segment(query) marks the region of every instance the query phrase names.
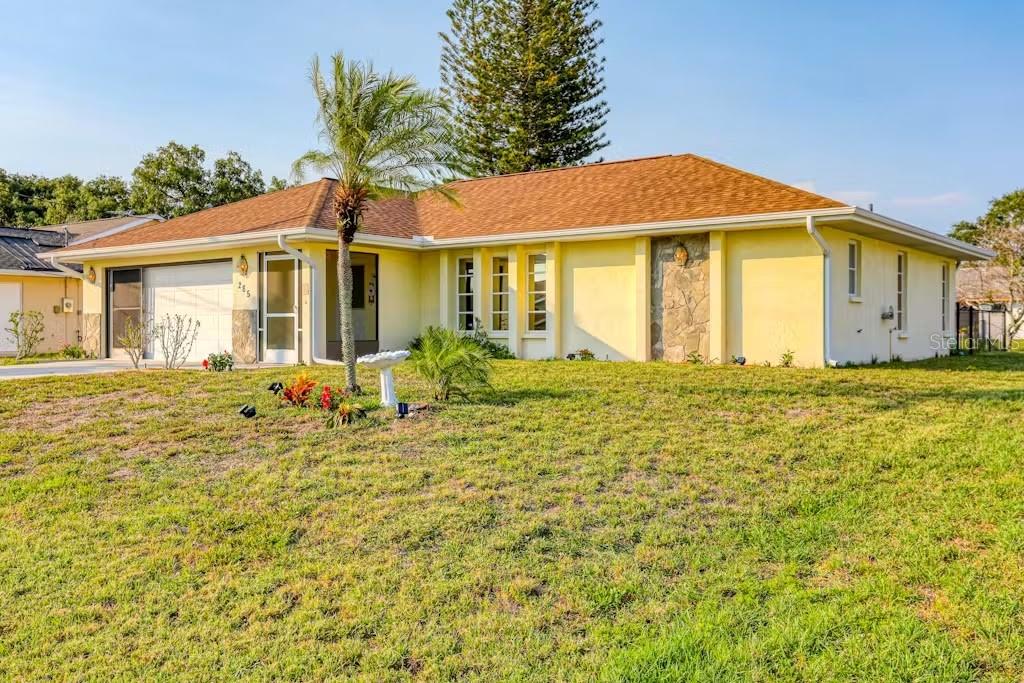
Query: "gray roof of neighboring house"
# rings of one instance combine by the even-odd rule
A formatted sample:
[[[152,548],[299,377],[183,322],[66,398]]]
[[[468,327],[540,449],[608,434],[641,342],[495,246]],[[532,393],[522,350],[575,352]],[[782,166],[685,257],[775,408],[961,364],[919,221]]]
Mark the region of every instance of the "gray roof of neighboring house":
[[[66,237],[63,233],[49,230],[0,227],[0,270],[47,271],[56,271],[50,263],[39,258],[39,254],[54,249],[65,246]]]
[[[79,240],[90,239],[113,234],[152,221],[163,221],[162,217],[154,214],[124,216],[63,224],[28,228],[0,227],[0,270],[20,270],[28,272],[60,272],[48,260],[39,258],[39,254],[74,243]],[[81,267],[71,265],[77,269]]]

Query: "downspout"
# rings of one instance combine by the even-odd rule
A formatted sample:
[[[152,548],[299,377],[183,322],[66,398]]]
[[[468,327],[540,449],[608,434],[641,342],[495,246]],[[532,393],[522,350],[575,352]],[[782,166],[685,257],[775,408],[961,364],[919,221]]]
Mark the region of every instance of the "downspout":
[[[68,267],[57,260],[57,256],[48,257],[49,262],[54,268],[70,277],[73,277],[79,279],[84,280],[85,276],[84,272],[80,272]]]
[[[318,339],[317,329],[318,307],[317,266],[314,260],[307,255],[289,245],[285,235],[278,235],[277,244],[282,250],[309,266],[311,271],[310,322],[311,351],[310,356],[313,364],[332,365],[345,365],[342,361],[317,357],[316,352],[316,346]]]
[[[824,321],[823,343],[824,349],[824,367],[831,367],[837,364],[831,357],[831,248],[816,228],[814,216],[808,215],[806,219],[806,231],[815,241],[821,250],[823,257],[823,280],[824,303],[823,307]]]

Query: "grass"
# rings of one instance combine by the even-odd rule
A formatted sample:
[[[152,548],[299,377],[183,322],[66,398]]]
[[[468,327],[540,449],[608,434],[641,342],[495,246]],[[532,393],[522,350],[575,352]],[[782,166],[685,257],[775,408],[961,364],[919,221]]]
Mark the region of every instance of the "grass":
[[[12,356],[0,356],[0,366],[11,365],[33,364],[37,363],[66,360],[73,360],[66,358],[59,352],[53,352],[47,353],[36,354],[18,359]]]
[[[797,681],[1019,681],[1024,674],[1024,356],[1005,354],[843,370],[812,370],[575,362],[498,363],[494,394],[396,422],[380,411],[355,426],[328,432],[314,413],[278,408],[264,386],[291,373],[280,370],[216,374],[154,371],[5,382],[0,397],[0,670],[13,679],[421,679]],[[400,368],[397,385],[402,399],[426,400],[427,388]],[[261,415],[248,422],[234,413],[242,402],[256,403]],[[313,368],[314,378],[340,384],[336,369]]]

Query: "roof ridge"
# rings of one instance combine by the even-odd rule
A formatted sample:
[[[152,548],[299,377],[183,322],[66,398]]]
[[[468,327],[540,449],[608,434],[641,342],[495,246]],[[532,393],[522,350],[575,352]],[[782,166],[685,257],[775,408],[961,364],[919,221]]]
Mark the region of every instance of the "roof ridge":
[[[662,154],[607,161],[600,161],[577,165],[532,170],[470,178],[455,180],[450,184],[473,182],[534,174],[561,172],[590,168],[600,166],[605,166],[630,163],[665,158],[691,156],[687,154],[676,155],[670,154]]]
[[[107,221],[127,219],[146,218],[156,219],[160,215],[153,213],[148,213],[144,214],[129,214],[122,216],[111,216],[103,218],[90,219],[79,221],[67,221],[41,226],[31,226],[26,229],[41,230],[46,230],[50,228],[63,228],[64,226],[81,225],[103,221]]]
[[[304,214],[306,222],[310,225],[314,225],[323,209],[325,203],[330,196],[330,191],[333,182],[338,182],[333,178],[321,177],[317,182],[321,187],[312,198],[308,211]]]
[[[705,157],[697,154],[690,153],[686,155],[697,160],[750,178],[772,186],[787,190],[791,193],[801,196],[809,196],[833,202],[845,206],[849,205],[829,197],[795,187],[795,186],[768,178],[764,176]]]

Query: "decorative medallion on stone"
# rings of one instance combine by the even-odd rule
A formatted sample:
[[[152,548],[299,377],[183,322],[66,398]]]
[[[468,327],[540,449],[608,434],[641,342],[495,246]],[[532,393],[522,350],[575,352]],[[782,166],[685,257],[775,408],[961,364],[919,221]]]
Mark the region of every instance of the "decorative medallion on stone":
[[[686,248],[680,245],[675,251],[674,259],[677,264],[682,265],[686,265],[689,259],[689,254]]]

